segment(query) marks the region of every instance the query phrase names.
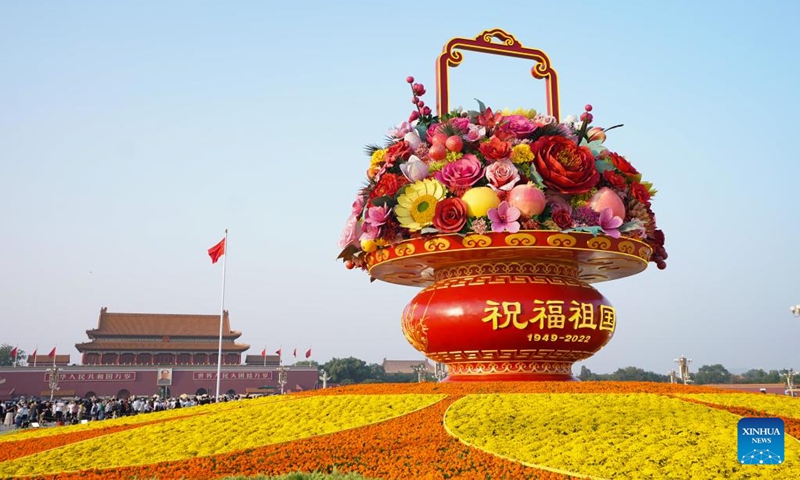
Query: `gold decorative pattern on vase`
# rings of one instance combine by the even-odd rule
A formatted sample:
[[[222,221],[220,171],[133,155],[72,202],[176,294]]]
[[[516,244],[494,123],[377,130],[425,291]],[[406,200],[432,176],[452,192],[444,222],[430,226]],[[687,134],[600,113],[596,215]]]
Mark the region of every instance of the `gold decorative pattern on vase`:
[[[505,237],[505,244],[512,246],[531,246],[536,243],[536,239],[533,235],[524,233],[515,233],[509,235]]]
[[[411,255],[415,253],[416,249],[414,245],[410,243],[403,243],[394,248],[394,252],[396,256],[400,257],[408,255]]]
[[[435,238],[425,241],[424,246],[425,250],[429,252],[441,251],[448,250],[451,244],[449,240],[445,238]]]
[[[621,252],[629,254],[634,254],[635,250],[635,246],[632,242],[625,240],[627,241],[623,241],[618,244],[618,250]]]
[[[375,253],[374,257],[376,262],[382,262],[388,260],[390,256],[389,249],[380,249],[375,252]]]
[[[511,361],[509,362],[468,362],[448,364],[448,373],[451,375],[483,375],[493,373],[527,373],[550,374],[563,374],[572,375],[572,363],[549,361],[541,362],[527,362],[523,361],[517,362]]]
[[[416,349],[423,352],[427,350],[428,342],[427,333],[428,329],[425,323],[425,314],[417,322],[415,313],[418,305],[415,304],[406,306],[401,321],[402,330],[408,342]]]
[[[650,246],[644,246],[640,247],[638,256],[644,260],[649,262],[652,251],[649,247]]]
[[[485,235],[473,234],[474,235],[469,235],[463,238],[462,245],[467,248],[478,248],[490,246],[492,242],[491,238]]]
[[[548,262],[506,262],[498,261],[494,262],[478,263],[440,268],[436,270],[435,277],[436,281],[453,278],[507,274],[522,276],[529,276],[540,275],[565,277],[574,279],[578,277],[579,270],[576,264],[570,263]]]
[[[544,349],[510,349],[508,350],[491,350],[457,351],[431,352],[426,353],[426,356],[432,360],[445,363],[457,362],[461,363],[470,362],[513,361],[526,361],[531,362],[545,360],[555,360],[569,362],[579,361],[587,358],[593,355],[593,351],[564,350]]]
[[[572,247],[576,245],[576,240],[573,236],[559,233],[551,235],[547,238],[547,242],[549,246],[568,247]]]
[[[606,237],[595,237],[587,241],[587,246],[590,248],[602,250],[607,250],[611,248],[612,243],[610,239]]]

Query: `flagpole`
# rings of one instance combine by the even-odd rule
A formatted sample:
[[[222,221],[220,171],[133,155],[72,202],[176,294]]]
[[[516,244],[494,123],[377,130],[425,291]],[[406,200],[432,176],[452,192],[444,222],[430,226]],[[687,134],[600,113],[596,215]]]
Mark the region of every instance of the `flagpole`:
[[[16,368],[17,364],[18,352],[19,354],[18,347],[18,343],[14,350],[14,360],[13,367]]]
[[[220,395],[221,365],[222,363],[222,350],[223,330],[224,308],[225,286],[226,262],[229,252],[227,237],[228,237],[228,229],[225,230],[222,276],[221,303],[220,315],[219,336],[218,350],[217,367],[216,390],[216,402],[219,403]]]
[[[38,343],[37,345],[33,355],[33,359],[34,363],[33,366],[36,367],[36,358],[38,354]]]
[[[53,367],[57,366],[56,365],[57,347],[57,343],[55,349],[54,347],[53,363]]]

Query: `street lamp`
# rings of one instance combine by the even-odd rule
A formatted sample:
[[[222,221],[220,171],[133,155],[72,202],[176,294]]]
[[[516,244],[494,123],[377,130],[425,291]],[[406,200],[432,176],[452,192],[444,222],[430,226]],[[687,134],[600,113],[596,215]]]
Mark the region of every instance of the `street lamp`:
[[[438,382],[442,382],[445,377],[447,373],[446,368],[446,364],[440,362],[436,362],[435,365],[435,378],[436,378]]]
[[[423,381],[424,375],[427,370],[426,366],[424,364],[420,364],[412,367],[412,368],[417,375],[418,379],[418,383],[422,383]]]
[[[50,396],[50,400],[52,403],[54,396],[54,392],[59,389],[59,371],[60,371],[59,367],[54,364],[54,365],[46,370],[50,373],[49,380],[49,386],[51,391]]]
[[[284,388],[287,382],[287,378],[286,367],[282,365],[281,365],[277,368],[278,372],[278,383],[280,387],[280,393],[284,395]]]
[[[677,372],[673,369],[669,371],[668,374],[670,381],[671,384],[675,384],[677,379]]]
[[[800,317],[800,304],[796,305],[794,305],[790,307],[790,311],[793,316]]]
[[[327,388],[327,381],[331,378],[324,369],[320,369],[320,374],[319,378],[322,382],[322,388],[325,389]]]
[[[684,384],[688,384],[691,380],[690,379],[689,369],[688,364],[692,362],[692,360],[685,357],[682,354],[679,358],[674,360],[678,365],[679,369],[679,377]]]

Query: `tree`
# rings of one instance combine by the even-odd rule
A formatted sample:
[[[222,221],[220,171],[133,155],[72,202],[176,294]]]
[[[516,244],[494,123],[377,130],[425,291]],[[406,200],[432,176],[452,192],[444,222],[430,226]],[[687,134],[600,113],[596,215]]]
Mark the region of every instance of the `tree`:
[[[743,383],[754,384],[765,383],[782,383],[782,378],[778,370],[771,370],[768,372],[762,369],[750,369],[739,376],[735,376],[736,381]]]
[[[722,364],[715,364],[713,365],[704,365],[699,368],[696,374],[692,375],[692,378],[696,384],[722,384],[731,382],[732,375]]]
[[[372,373],[370,367],[362,360],[353,357],[343,358],[344,359],[333,358],[328,362],[322,365],[322,367],[330,377],[330,381],[334,383],[343,384],[360,383],[370,378]]]
[[[317,361],[311,360],[302,360],[304,361],[299,361],[293,364],[293,366],[298,367],[312,367],[316,368],[319,367],[319,363]]]
[[[621,368],[609,376],[608,380],[623,381],[638,381],[661,382],[668,382],[668,376],[655,373],[656,372],[646,371],[638,367],[630,366],[629,367]]]
[[[601,380],[600,376],[594,373],[588,368],[584,364],[581,367],[580,373],[577,377],[582,381],[592,381]]]
[[[3,343],[0,347],[0,366],[12,366],[14,363],[14,358],[11,354],[11,352],[15,347],[9,344]],[[24,351],[20,349],[17,356],[17,365],[24,364],[25,360],[27,359],[27,355]]]

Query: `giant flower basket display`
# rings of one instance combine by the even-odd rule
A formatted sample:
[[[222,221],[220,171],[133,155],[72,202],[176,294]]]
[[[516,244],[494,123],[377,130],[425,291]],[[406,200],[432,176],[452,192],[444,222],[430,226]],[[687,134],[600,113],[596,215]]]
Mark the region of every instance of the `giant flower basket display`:
[[[368,146],[370,158],[366,186],[358,192],[339,244],[346,267],[366,270],[373,279],[423,288],[402,312],[402,329],[409,342],[430,359],[447,364],[449,381],[496,380],[573,380],[572,363],[592,356],[612,338],[617,324],[617,310],[591,284],[637,274],[653,262],[665,269],[664,234],[657,228],[650,202],[656,191],[626,158],[603,145],[609,128],[593,126],[592,106],[587,104],[581,117],[559,120],[557,76],[544,52],[522,46],[514,37],[500,30],[491,30],[473,39],[455,38],[446,45],[437,62],[437,116],[423,100],[425,87],[408,76],[415,108],[408,119],[390,130],[385,146]],[[476,111],[448,110],[448,67],[459,65],[463,58],[458,48],[533,60],[532,76],[546,81],[547,114],[531,110],[495,111],[479,102]]]

